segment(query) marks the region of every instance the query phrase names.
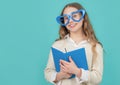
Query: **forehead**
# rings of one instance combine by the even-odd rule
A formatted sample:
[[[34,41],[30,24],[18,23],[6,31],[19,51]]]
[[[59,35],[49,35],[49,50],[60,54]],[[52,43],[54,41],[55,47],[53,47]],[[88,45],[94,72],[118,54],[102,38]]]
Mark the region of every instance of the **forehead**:
[[[77,8],[73,7],[66,7],[63,12],[63,14],[71,14],[69,13],[74,12],[78,10]]]

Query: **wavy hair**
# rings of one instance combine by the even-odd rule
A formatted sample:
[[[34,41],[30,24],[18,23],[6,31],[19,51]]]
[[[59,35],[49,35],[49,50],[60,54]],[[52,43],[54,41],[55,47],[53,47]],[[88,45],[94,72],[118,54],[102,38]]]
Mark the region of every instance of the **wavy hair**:
[[[86,11],[84,18],[82,27],[82,31],[83,33],[86,37],[88,41],[92,46],[93,58],[94,61],[97,55],[97,53],[95,49],[96,48],[96,44],[100,44],[102,47],[102,45],[98,40],[96,36],[92,26],[89,19],[87,12]],[[59,39],[58,40],[64,39],[64,38],[68,33],[69,35],[69,30],[64,26],[62,26],[60,25],[59,35]],[[63,14],[63,13],[66,7],[73,7],[79,10],[80,9],[84,9],[85,10],[82,5],[81,5],[78,3],[70,3],[66,5],[63,9],[61,13],[62,16]]]

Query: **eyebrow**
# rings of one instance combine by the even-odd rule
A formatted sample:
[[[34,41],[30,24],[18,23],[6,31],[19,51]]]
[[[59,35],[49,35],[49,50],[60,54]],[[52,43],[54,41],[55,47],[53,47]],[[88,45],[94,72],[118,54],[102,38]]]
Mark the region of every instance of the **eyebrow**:
[[[63,15],[69,15],[74,12],[79,11],[77,10],[75,11],[68,13],[70,14],[64,14],[63,12]]]

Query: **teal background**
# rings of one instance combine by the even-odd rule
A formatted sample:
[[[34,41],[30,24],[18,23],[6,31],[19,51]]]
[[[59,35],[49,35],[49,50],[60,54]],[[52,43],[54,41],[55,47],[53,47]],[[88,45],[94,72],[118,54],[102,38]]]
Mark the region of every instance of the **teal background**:
[[[72,2],[78,2],[82,4],[87,11],[95,31],[98,38],[102,43],[104,47],[105,52],[104,55],[104,71],[103,80],[101,84],[102,85],[119,85],[120,81],[120,66],[119,68],[120,62],[120,54],[119,56],[120,41],[119,36],[120,38],[120,23],[120,10],[119,12],[120,4],[119,6],[120,1],[118,0],[1,0],[0,3],[0,85],[52,85],[44,79],[44,70],[47,63],[49,51],[51,46],[54,41],[58,36],[59,25],[57,24],[55,19],[57,15],[59,15],[62,9],[67,3]]]

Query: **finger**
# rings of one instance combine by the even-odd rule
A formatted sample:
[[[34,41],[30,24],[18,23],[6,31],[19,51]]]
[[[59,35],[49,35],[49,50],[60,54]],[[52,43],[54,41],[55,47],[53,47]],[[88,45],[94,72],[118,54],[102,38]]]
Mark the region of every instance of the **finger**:
[[[62,69],[66,69],[66,67],[64,65],[60,64],[60,66]]]
[[[60,71],[63,72],[64,72],[62,67],[60,67]]]
[[[63,65],[60,64],[61,71],[66,72],[67,72],[67,68]]]
[[[65,66],[61,63],[60,62],[60,67],[64,67]]]
[[[62,68],[62,70],[61,71],[65,73],[68,73],[68,70]]]
[[[69,60],[70,62],[74,62],[71,57],[70,55]]]
[[[66,70],[62,67],[61,68],[61,72],[65,72],[66,74]]]
[[[62,66],[63,66],[68,69],[70,66],[70,64],[62,63],[59,64]]]
[[[60,64],[61,62],[64,66],[65,64],[69,65],[69,62],[62,60],[60,60]]]

